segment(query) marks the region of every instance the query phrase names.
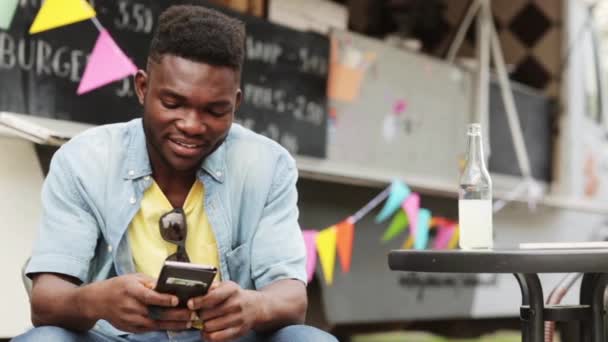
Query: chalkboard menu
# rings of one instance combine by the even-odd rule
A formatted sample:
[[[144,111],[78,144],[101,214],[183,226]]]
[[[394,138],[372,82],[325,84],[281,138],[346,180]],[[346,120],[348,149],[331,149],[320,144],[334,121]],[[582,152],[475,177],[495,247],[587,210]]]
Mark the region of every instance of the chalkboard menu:
[[[41,0],[21,0],[9,30],[0,30],[0,110],[98,124],[126,121],[141,115],[141,109],[136,99],[131,79],[124,79],[80,96],[76,96],[76,89],[99,32],[89,20],[33,35],[27,33],[40,7]],[[329,47],[328,38],[314,33],[299,32],[252,17],[215,7],[245,21],[247,26],[246,57],[242,80],[244,101],[237,114],[237,120],[246,126],[279,142],[294,154],[322,157],[326,156],[326,88]],[[150,41],[159,14],[171,4],[188,3],[214,7],[206,1],[136,0],[96,0],[91,2],[95,9],[99,20],[126,54],[140,68],[144,67]]]

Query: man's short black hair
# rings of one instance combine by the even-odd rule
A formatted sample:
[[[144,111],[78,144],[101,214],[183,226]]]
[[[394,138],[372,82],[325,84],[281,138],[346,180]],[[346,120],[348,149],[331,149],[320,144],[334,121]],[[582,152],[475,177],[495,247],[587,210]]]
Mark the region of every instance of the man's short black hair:
[[[245,26],[243,22],[223,14],[218,11],[200,6],[186,5],[176,5],[168,8],[160,15],[157,29],[152,39],[149,54],[149,59],[159,63],[163,55],[169,54],[195,61],[217,66],[225,66],[230,67],[239,72],[241,71],[244,58]]]

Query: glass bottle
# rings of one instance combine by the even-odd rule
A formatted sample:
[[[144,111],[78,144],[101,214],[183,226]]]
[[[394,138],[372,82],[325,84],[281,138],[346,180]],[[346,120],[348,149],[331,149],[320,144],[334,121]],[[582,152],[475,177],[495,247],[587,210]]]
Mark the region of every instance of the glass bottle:
[[[481,131],[481,125],[477,123],[468,125],[467,132],[467,147],[466,162],[459,181],[459,243],[461,249],[493,248],[492,210],[492,184],[490,176],[485,164]]]

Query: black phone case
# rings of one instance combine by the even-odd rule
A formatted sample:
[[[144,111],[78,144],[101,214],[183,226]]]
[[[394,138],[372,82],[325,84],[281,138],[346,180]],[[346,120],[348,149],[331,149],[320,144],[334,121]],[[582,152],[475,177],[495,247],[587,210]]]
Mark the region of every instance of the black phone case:
[[[173,294],[179,298],[179,302],[178,307],[186,307],[189,299],[196,296],[201,296],[206,294],[217,272],[216,268],[189,268],[170,265],[164,265],[162,269],[155,289],[157,292]]]

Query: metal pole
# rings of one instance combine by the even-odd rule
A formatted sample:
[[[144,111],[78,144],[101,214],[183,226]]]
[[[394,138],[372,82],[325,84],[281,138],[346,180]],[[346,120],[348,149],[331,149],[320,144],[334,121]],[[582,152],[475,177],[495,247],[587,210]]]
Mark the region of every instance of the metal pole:
[[[503,101],[516,154],[520,170],[524,179],[532,179],[529,157],[526,149],[520,122],[511,87],[507,74],[503,55],[499,39],[494,27],[491,25],[491,39],[492,55],[498,77]]]
[[[460,26],[452,43],[449,48],[448,53],[446,58],[449,63],[453,63],[455,59],[457,53],[463,41],[467,31],[471,24],[480,7],[480,0],[474,0],[469,7],[465,16]]]
[[[544,342],[544,330],[543,311],[544,307],[543,300],[543,292],[540,280],[537,274],[514,274],[519,283],[522,295],[522,306],[526,306],[529,307],[529,316],[525,317],[521,317],[522,325],[522,342]]]
[[[473,122],[480,122],[485,137],[484,141],[484,151],[487,157],[491,153],[489,141],[489,118],[488,114],[489,110],[489,78],[490,56],[491,27],[492,23],[490,4],[489,0],[479,0],[481,5],[478,17],[478,35],[477,39],[479,67],[478,72],[478,77],[477,106]]]

